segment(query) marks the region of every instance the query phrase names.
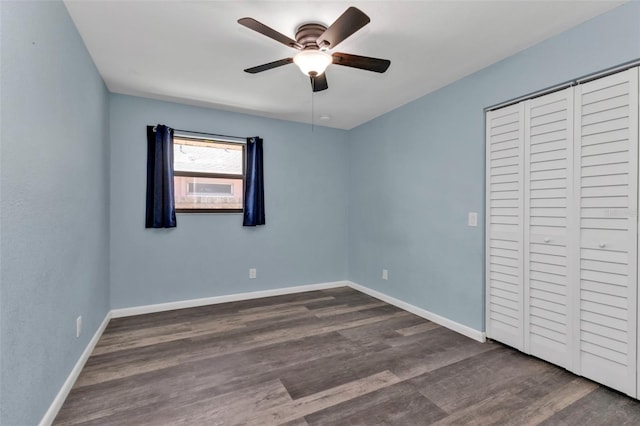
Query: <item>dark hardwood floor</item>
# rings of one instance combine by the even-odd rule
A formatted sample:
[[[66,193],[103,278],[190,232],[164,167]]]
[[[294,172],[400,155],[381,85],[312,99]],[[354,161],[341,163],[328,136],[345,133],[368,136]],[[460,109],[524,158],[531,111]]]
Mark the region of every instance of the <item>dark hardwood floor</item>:
[[[640,425],[640,402],[494,342],[480,343],[347,287],[333,289],[165,312],[111,320],[56,419],[57,425],[167,425],[182,424],[205,425],[428,425],[498,424],[599,425]]]

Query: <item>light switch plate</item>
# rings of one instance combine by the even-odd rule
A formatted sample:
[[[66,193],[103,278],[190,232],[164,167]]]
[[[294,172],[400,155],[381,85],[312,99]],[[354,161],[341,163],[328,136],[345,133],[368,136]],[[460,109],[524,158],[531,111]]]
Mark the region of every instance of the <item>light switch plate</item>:
[[[469,212],[468,217],[468,226],[475,227],[479,226],[478,225],[478,213],[476,212]]]

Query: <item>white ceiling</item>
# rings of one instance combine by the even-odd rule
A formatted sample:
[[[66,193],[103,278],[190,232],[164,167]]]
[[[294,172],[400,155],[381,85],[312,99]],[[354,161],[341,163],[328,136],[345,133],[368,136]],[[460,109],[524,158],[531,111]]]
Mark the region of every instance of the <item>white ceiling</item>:
[[[328,90],[313,94],[314,123],[335,128],[350,129],[372,119],[615,7],[625,1],[398,1],[96,1],[66,0],[65,4],[110,91],[114,92],[234,111],[299,122],[311,122],[312,94],[309,79],[292,64],[254,75],[246,74],[242,69],[292,56],[296,51],[236,23],[239,18],[251,17],[294,39],[295,28],[304,22],[318,22],[329,25],[350,6],[357,6],[371,18],[370,23],[338,46],[334,51],[388,59],[392,62],[388,72],[381,74],[334,65],[327,70]]]

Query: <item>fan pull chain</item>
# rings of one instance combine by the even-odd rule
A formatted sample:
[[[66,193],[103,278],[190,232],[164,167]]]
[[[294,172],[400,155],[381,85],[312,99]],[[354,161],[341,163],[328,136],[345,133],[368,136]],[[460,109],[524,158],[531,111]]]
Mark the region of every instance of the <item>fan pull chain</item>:
[[[314,115],[315,115],[314,111],[314,107],[315,79],[316,78],[312,77],[312,81],[311,102],[311,122],[312,134],[314,131]]]

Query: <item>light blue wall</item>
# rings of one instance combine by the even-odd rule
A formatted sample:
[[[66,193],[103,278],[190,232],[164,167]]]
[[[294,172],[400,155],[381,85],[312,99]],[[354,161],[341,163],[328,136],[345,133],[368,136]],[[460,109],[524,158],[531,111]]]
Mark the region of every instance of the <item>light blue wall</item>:
[[[349,279],[478,330],[484,330],[484,169],[484,108],[529,93],[640,57],[640,2],[632,2],[572,29],[352,130],[349,136],[349,168],[350,172],[349,199]],[[479,228],[466,227],[467,215],[471,210],[479,213]],[[389,268],[389,281],[381,281],[382,268]]]
[[[1,229],[0,342],[1,346],[0,425],[35,425],[40,421],[109,309],[108,242],[108,93],[62,2],[2,2],[0,3],[1,71],[0,223]],[[77,315],[82,315],[84,323],[81,338],[75,337],[75,323]]]
[[[345,131],[316,127],[314,131],[307,125],[121,95],[111,95],[111,308],[118,308],[341,280],[347,277],[347,151]],[[177,214],[178,228],[167,230],[145,229],[146,147],[146,125],[164,123],[174,128],[243,136],[260,135],[264,140],[266,227],[242,228],[242,214]],[[251,267],[257,268],[257,279],[250,280],[247,275]]]

